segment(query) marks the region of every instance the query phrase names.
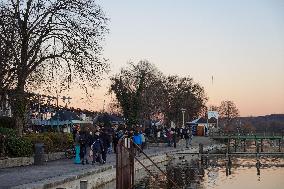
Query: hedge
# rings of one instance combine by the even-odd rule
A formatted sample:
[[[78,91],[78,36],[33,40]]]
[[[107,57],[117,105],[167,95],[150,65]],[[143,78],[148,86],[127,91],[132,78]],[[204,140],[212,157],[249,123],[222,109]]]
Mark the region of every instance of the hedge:
[[[8,139],[7,137],[6,150],[7,148],[7,153],[9,157],[28,157],[32,156],[33,152],[33,145],[30,141],[25,139],[26,138],[14,137],[9,137]]]
[[[3,155],[7,155],[10,157],[20,157],[31,156],[33,153],[33,145],[30,141],[25,139],[26,138],[18,137],[15,130],[13,129],[0,127],[0,131],[1,141],[3,143],[1,146],[1,151],[3,150],[2,148],[4,148],[5,154],[0,154]]]
[[[10,128],[6,128],[0,127],[0,134],[4,135],[8,137],[16,137],[17,135],[16,130]]]
[[[72,134],[68,133],[62,133],[50,132],[47,132],[43,133],[35,133],[29,134],[23,137],[30,141],[34,144],[38,143],[42,143],[45,145],[44,149],[46,153],[55,152],[64,151],[68,149],[72,148],[73,143],[73,139]]]
[[[58,133],[52,132],[40,133],[36,133],[28,134],[22,137],[18,137],[15,130],[7,128],[4,128],[0,127],[0,136],[6,136],[4,137],[6,138],[0,137],[4,139],[4,147],[6,155],[10,157],[20,157],[31,156],[34,152],[34,145],[37,143],[43,143],[45,146],[45,153],[56,152],[65,151],[68,149],[72,148],[73,144],[73,139],[72,134],[68,133]]]

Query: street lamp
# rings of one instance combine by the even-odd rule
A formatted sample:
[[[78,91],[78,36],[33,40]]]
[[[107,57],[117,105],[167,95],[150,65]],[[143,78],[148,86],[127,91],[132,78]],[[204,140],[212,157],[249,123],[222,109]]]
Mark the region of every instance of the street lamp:
[[[182,111],[183,119],[183,123],[182,127],[186,126],[185,125],[184,122],[185,124],[184,116],[186,109],[182,108],[181,111]]]

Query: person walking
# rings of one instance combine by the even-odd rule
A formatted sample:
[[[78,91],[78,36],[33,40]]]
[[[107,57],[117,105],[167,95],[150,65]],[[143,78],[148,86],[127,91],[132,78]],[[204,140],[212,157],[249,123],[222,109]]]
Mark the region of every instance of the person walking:
[[[78,130],[77,128],[76,133],[74,133],[75,149],[75,158],[74,162],[75,164],[79,164],[81,163],[80,158],[80,139],[79,128]]]
[[[186,148],[189,148],[189,146],[191,142],[191,138],[192,138],[190,129],[188,127],[184,127],[186,128],[183,128],[183,136],[185,140],[186,144]]]
[[[132,139],[133,141],[135,145],[136,143],[135,148],[136,146],[136,151],[138,154],[139,156],[142,143],[142,139],[141,134],[137,131],[135,131],[133,137],[132,135]]]
[[[89,164],[87,155],[88,157],[87,151],[88,143],[87,139],[87,135],[86,131],[81,131],[79,132],[80,136],[79,138],[80,148],[80,156],[82,165]]]
[[[94,137],[94,141],[92,145],[91,144],[91,149],[93,153],[92,152],[93,156],[92,164],[93,166],[96,162],[103,163],[102,157],[103,149],[104,151],[104,146],[103,142],[100,137],[100,132],[98,131],[96,131]]]
[[[172,146],[173,132],[171,129],[166,130],[166,133],[167,131],[166,135],[168,143],[168,147],[171,147]]]
[[[101,133],[100,132],[100,137],[98,137],[102,140],[103,144],[102,156],[103,164],[106,162],[107,154],[109,146],[110,148],[111,139],[107,132],[106,133],[106,129],[103,129]]]

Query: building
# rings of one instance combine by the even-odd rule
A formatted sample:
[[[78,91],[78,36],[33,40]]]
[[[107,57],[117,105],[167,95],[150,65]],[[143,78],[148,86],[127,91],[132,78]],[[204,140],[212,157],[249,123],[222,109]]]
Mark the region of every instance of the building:
[[[201,118],[196,119],[190,122],[187,122],[186,125],[192,128],[192,134],[195,136],[208,136],[210,131],[211,130],[217,127],[217,119],[213,118],[213,117],[208,120],[205,118],[201,117]]]

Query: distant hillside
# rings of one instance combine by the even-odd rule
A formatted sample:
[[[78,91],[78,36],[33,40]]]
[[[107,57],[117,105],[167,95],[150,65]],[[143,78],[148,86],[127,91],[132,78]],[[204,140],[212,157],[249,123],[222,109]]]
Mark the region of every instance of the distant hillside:
[[[257,132],[272,131],[276,132],[280,132],[284,131],[284,114],[271,114],[271,115],[252,117],[240,117],[239,120],[241,121],[242,125],[246,125],[248,124],[252,126],[256,129]]]

